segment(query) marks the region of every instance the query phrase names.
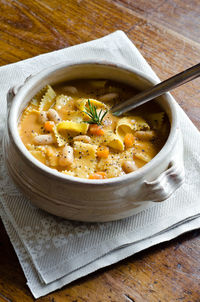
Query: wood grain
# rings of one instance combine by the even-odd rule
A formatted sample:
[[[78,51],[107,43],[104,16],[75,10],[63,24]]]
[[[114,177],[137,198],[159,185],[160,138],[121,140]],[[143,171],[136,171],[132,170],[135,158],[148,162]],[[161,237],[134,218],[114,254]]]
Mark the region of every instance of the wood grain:
[[[136,1],[122,0],[115,0],[115,2],[130,9],[135,12],[140,14],[147,19],[162,25],[167,28],[177,32],[181,34],[185,37],[187,37],[196,42],[200,42],[200,37],[199,33],[200,29],[199,19],[200,11],[200,4],[199,0],[175,0],[160,0],[162,1],[153,0],[149,1],[145,0]]]
[[[0,0],[0,64],[3,65],[19,61],[39,54],[84,42],[103,36],[118,29],[124,30],[162,80],[199,62],[200,47],[198,17],[200,9],[200,3],[196,0],[189,1],[173,0],[163,1],[155,0],[151,1],[105,0],[67,0],[35,0],[31,1],[27,0]],[[58,302],[62,301],[79,302],[83,301],[90,302],[104,301],[129,302],[166,302],[172,301],[200,302],[200,230],[182,236],[168,243],[164,243],[133,256],[117,264],[81,279],[45,297],[37,300],[41,302]],[[0,224],[0,302],[28,302],[34,300],[27,286],[26,281],[13,249],[2,224]],[[199,129],[200,129],[200,79],[194,81],[176,89],[173,94],[178,102]]]

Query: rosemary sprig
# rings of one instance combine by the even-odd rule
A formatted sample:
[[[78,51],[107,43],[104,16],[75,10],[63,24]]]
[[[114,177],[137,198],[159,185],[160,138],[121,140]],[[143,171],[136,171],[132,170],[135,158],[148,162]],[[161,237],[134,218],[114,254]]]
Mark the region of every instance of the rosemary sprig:
[[[85,113],[91,118],[89,121],[84,121],[87,123],[92,124],[96,124],[101,125],[102,121],[106,114],[107,114],[108,110],[106,110],[103,114],[102,108],[98,114],[97,111],[97,110],[95,105],[91,104],[90,100],[88,98],[88,109],[86,106],[86,111],[82,111]]]

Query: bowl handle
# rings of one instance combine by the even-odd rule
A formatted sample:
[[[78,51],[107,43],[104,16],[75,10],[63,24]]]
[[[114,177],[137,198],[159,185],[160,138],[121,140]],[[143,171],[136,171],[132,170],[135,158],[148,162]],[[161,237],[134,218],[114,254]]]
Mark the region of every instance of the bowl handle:
[[[24,81],[23,83],[19,84],[16,85],[10,88],[7,93],[7,112],[8,112],[11,106],[11,103],[13,99],[20,89],[27,81],[28,80],[33,76],[31,75],[29,75]]]
[[[162,201],[166,199],[178,188],[182,185],[185,179],[185,173],[183,159],[184,157],[183,152],[184,154],[183,141],[182,134],[180,128],[176,128],[176,142],[174,146],[173,154],[167,169],[158,176],[156,180],[150,181],[144,181],[144,186],[146,187],[146,191],[148,195],[149,200],[157,202]]]
[[[158,178],[152,181],[144,181],[144,183],[147,189],[149,200],[156,202],[162,201],[166,199],[179,187],[183,184],[185,176],[185,173],[183,163],[181,160],[176,161],[178,160],[173,159],[170,163],[168,169],[161,173]]]

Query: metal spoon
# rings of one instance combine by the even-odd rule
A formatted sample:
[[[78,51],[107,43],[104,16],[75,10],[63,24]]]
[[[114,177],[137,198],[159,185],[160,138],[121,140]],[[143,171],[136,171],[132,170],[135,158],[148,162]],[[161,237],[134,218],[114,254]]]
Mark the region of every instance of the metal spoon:
[[[133,109],[169,91],[194,79],[200,76],[200,63],[196,65],[162,82],[148,89],[121,103],[116,105],[111,108],[111,112],[116,116],[120,116],[120,115]]]

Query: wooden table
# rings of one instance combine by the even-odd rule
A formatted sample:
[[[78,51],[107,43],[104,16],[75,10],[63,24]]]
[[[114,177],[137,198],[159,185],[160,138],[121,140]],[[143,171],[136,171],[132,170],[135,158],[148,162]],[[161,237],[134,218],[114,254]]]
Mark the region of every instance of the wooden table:
[[[200,24],[199,20],[200,10],[200,0],[151,0],[130,1],[126,0],[48,0],[0,0],[0,64],[5,65],[43,53],[73,45],[101,37],[118,29],[123,30],[139,49],[161,79],[164,79],[187,68],[200,61]],[[38,300],[42,302],[52,302],[69,301],[74,302],[117,301],[152,302],[165,301],[200,302],[200,231],[196,230],[166,243],[161,244],[131,257],[115,265],[92,274]],[[35,301],[26,285],[26,281],[12,246],[2,224],[0,224],[0,302]],[[180,105],[184,109],[196,126],[200,129],[200,81],[196,80],[177,89],[172,93]]]

